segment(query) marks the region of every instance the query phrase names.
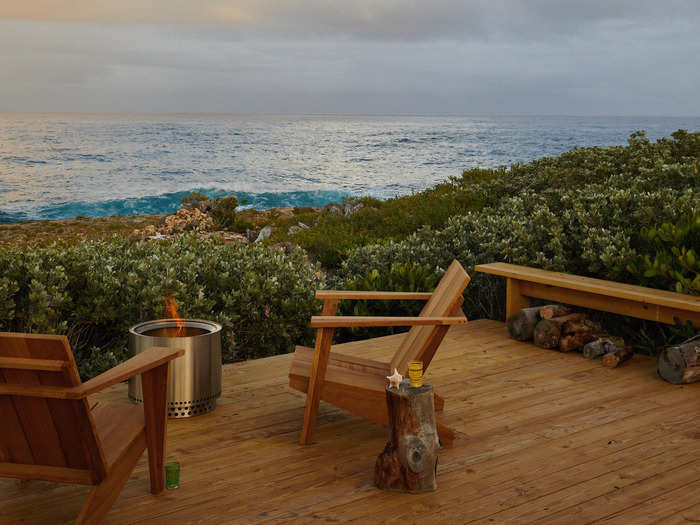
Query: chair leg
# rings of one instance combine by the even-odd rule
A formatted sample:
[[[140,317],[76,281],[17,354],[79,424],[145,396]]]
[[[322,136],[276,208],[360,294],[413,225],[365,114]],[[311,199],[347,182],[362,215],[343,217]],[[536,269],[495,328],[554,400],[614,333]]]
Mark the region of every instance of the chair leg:
[[[300,443],[306,445],[311,444],[320,401],[321,393],[323,387],[333,334],[333,328],[323,328],[318,330],[316,340],[314,358],[310,375],[309,380],[303,426],[301,434]]]
[[[148,450],[149,474],[152,494],[159,494],[164,490],[165,484],[164,464],[165,456],[165,447],[167,424],[167,407],[169,363],[167,363],[144,373],[141,375],[143,392],[146,440]]]
[[[119,496],[124,485],[131,475],[146,446],[145,434],[141,432],[120,458],[112,467],[105,478],[100,484],[93,487],[76,521],[76,525],[91,525],[101,523],[113,504]]]

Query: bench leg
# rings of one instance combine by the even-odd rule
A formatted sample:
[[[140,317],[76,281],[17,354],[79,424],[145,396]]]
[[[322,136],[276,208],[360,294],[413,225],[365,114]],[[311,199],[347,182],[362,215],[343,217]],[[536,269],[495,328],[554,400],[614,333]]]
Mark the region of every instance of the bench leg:
[[[521,294],[521,281],[511,278],[507,278],[506,307],[506,320],[521,309],[526,308],[530,306],[530,298]]]

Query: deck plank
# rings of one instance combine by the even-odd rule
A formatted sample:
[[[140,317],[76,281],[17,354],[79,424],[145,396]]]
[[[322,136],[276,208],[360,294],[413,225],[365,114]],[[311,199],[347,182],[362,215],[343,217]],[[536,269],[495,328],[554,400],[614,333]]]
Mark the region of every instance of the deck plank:
[[[148,464],[144,454],[105,523],[317,523],[341,520],[362,523],[403,523],[417,520],[434,523],[499,522],[573,523],[600,520],[616,523],[682,522],[698,517],[700,426],[696,416],[700,384],[675,386],[658,379],[653,360],[640,355],[614,371],[574,354],[562,354],[509,339],[502,323],[483,320],[451,328],[431,365],[426,378],[447,399],[443,420],[457,430],[455,445],[439,452],[438,491],[415,496],[378,491],[372,484],[374,462],[388,436],[384,429],[322,402],[313,446],[298,446],[305,397],[286,386],[290,354],[224,366],[224,392],[214,412],[190,420],[169,420],[167,459],[181,461],[181,488],[155,497],[148,492]],[[20,482],[0,479],[0,515],[21,523],[70,523],[77,516],[89,488],[41,482]],[[400,335],[380,339],[371,347],[349,342],[341,350],[371,359],[388,358],[400,342]],[[126,402],[126,385],[117,385],[93,398],[100,401]]]

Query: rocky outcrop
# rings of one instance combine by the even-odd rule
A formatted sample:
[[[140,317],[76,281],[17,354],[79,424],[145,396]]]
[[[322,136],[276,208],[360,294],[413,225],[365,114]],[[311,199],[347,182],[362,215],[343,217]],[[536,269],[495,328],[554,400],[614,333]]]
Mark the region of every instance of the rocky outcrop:
[[[167,216],[161,226],[148,225],[143,230],[134,230],[132,237],[145,239],[163,239],[183,232],[192,230],[207,231],[212,229],[213,225],[213,221],[210,215],[201,211],[197,208],[186,206],[182,206],[175,214]]]

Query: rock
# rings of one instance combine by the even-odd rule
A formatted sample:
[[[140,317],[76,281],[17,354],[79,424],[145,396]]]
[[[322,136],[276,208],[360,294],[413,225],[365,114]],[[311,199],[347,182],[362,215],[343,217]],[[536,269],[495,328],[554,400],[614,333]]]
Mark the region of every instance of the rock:
[[[331,214],[339,215],[343,215],[343,210],[339,207],[335,205],[330,205],[328,209]]]
[[[245,235],[248,241],[249,242],[253,242],[255,241],[257,237],[257,233],[255,230],[251,229],[246,229],[246,231]]]
[[[234,244],[236,243],[247,244],[248,240],[246,236],[238,233],[232,232],[221,231],[215,232],[219,235],[225,244]]]
[[[198,228],[201,232],[212,228],[213,222],[210,216],[202,212],[196,208],[186,207],[182,206],[176,213],[165,218],[164,227],[160,228],[159,233],[168,234]]]
[[[308,228],[310,227],[300,221],[297,225],[294,225],[290,226],[287,232],[288,235],[292,235],[298,233],[298,232]]]
[[[264,226],[266,227],[262,228],[260,232],[254,242],[260,242],[265,239],[270,237],[272,230],[271,226]]]
[[[347,217],[355,213],[364,207],[364,204],[360,202],[356,203],[349,203],[344,206],[344,215]]]
[[[133,238],[163,239],[173,234],[195,229],[202,231],[210,230],[213,226],[213,219],[207,214],[202,212],[198,209],[193,207],[183,206],[174,214],[165,217],[163,225],[157,228],[152,225],[148,225],[142,230],[135,230],[132,235]]]

